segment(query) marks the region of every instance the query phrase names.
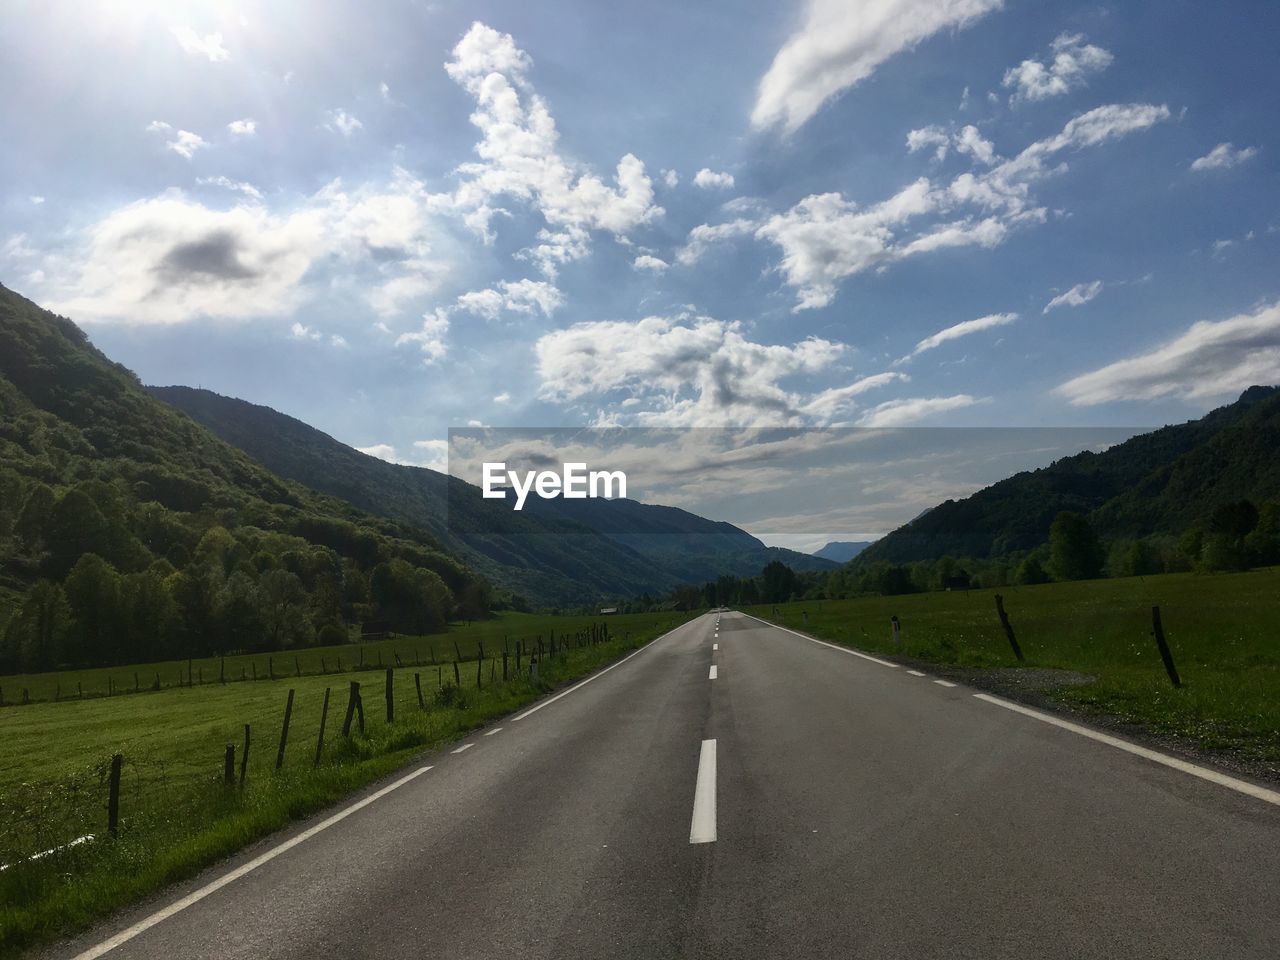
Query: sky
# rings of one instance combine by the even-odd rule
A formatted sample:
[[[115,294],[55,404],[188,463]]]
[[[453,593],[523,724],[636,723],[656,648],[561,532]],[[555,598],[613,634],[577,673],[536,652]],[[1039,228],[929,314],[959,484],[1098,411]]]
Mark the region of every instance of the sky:
[[[16,2],[0,38],[0,282],[80,323],[99,347],[149,383],[199,386],[276,408],[387,460],[443,467],[451,427],[1133,427],[1191,420],[1255,383],[1280,383],[1280,103],[1275,96],[1280,7],[1270,2],[1075,3],[1028,0],[882,0],[736,3],[461,2]]]

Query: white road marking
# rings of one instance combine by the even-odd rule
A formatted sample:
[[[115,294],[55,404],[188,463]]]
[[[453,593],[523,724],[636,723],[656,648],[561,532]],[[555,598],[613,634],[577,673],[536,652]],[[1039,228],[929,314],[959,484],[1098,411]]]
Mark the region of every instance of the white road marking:
[[[914,670],[908,670],[907,673],[914,676],[921,677],[927,676],[922,672]]]
[[[849,648],[826,642],[769,622],[760,618],[743,613],[741,615],[746,616],[768,626],[791,634],[814,643],[890,668],[898,668],[899,664],[893,663]]]
[[[526,711],[513,718],[511,722],[516,722],[524,719],[564,697],[576,691],[590,682],[627,662],[634,657],[654,647],[658,642],[667,638],[694,621],[689,621],[659,637],[613,664],[586,678],[564,691],[537,704]]]
[[[467,743],[451,751],[452,754],[459,754],[474,746],[474,743]]]
[[[505,728],[498,727],[484,733],[483,735],[487,737],[494,735],[502,731]]]
[[[933,682],[936,684],[949,688],[953,688],[957,685],[955,683],[948,681],[939,679],[935,679]]]
[[[713,680],[717,679],[717,667],[715,664],[711,664],[709,671],[709,680]]]
[[[713,643],[713,651],[717,651],[718,649],[718,643]]]
[[[95,960],[170,917],[176,914],[289,850],[332,826],[430,770],[432,766],[424,766],[355,803],[217,879],[80,954],[73,960]]]
[[[690,844],[715,842],[717,838],[716,797],[716,739],[707,739],[702,741],[696,783],[690,834]]]
[[[1276,805],[1280,805],[1280,792],[1238,779],[1198,765],[1152,750],[1124,740],[1021,705],[979,692],[973,697],[1030,717],[1165,766]]]

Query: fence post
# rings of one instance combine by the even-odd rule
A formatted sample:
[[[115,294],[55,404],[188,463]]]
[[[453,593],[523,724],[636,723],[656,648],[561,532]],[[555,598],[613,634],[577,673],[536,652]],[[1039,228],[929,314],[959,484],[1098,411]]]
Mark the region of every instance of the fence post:
[[[483,661],[478,658],[477,661],[477,678],[476,683],[477,689],[481,689],[482,685],[482,669]]]
[[[229,787],[234,785],[235,781],[235,747],[234,743],[227,743],[225,748],[224,757],[224,766],[223,775],[224,785]]]
[[[120,779],[123,756],[117,753],[112,757],[109,782],[108,813],[108,834],[114,838],[118,832]]]
[[[314,765],[318,765],[321,758],[327,715],[330,699],[330,688],[326,687],[324,694],[321,718],[314,761]]]
[[[361,736],[365,736],[365,719],[363,705],[362,695],[357,685],[356,694],[356,712],[358,725]]]
[[[245,783],[247,771],[247,764],[249,755],[251,728],[247,722],[244,726],[244,739],[239,772],[239,785],[242,789]]]
[[[276,770],[281,769],[283,764],[287,739],[294,699],[295,691],[290,689],[288,695],[276,762]]]
[[[393,667],[387,667],[385,673],[385,685],[386,717],[388,725],[394,721],[393,671]]]
[[[454,660],[453,667],[455,679],[455,686],[460,688],[460,672],[458,660]]]
[[[359,683],[356,681],[351,681],[349,685],[349,697],[342,729],[342,736],[347,738],[350,734],[350,730],[357,700],[359,696]]]
[[[1015,634],[1003,605],[1003,596],[997,593],[994,598],[997,612],[1003,629],[1017,660],[1023,663],[1024,657],[1016,638]]]
[[[424,699],[421,686],[420,673],[415,672],[414,677],[418,701],[420,709],[425,709]]]
[[[1153,631],[1165,669],[1174,688],[1180,688],[1181,682],[1163,632],[1159,606],[1152,606],[1152,615]]]
[[[508,652],[504,649],[502,656],[502,678],[504,682],[508,680]]]

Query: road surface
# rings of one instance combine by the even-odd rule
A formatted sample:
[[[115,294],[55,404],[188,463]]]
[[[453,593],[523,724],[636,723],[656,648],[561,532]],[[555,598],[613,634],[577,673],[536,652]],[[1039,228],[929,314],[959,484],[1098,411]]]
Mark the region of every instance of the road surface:
[[[1175,768],[975,695],[973,690],[811,640],[736,612],[695,619],[587,682],[431,755],[336,811],[296,827],[52,952],[57,957],[162,958],[645,958],[1156,958],[1280,958],[1280,796],[1261,787],[1204,780],[1207,770]]]

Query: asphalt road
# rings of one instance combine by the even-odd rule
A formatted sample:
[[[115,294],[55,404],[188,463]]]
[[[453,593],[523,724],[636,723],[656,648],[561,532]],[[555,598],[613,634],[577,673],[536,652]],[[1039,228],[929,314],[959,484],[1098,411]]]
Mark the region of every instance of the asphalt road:
[[[127,958],[701,958],[1267,958],[1280,952],[1280,795],[1245,793],[977,697],[974,691],[823,645],[733,612],[696,619],[577,688],[423,759],[403,782],[320,830],[324,816],[285,832],[52,953]]]

